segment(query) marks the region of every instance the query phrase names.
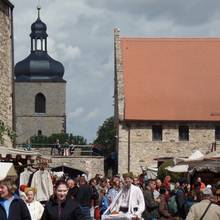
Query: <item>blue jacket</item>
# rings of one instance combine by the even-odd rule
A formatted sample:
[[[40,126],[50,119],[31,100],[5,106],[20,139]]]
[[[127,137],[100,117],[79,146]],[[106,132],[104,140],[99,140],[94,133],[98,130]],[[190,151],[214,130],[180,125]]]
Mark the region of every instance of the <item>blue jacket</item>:
[[[16,196],[15,196],[10,205],[9,210],[9,214],[8,219],[6,213],[6,212],[4,208],[0,202],[0,220],[31,220],[31,217],[28,209],[26,205],[23,200]]]
[[[109,205],[109,200],[107,196],[103,196],[100,202],[99,209],[100,207],[100,213],[103,214],[107,209]]]

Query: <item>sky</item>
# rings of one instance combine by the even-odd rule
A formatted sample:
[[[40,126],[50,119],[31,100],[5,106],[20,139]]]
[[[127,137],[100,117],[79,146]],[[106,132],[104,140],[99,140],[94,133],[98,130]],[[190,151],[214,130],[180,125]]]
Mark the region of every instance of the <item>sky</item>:
[[[103,123],[105,119],[113,115],[114,75],[114,36],[113,31],[116,27],[120,29],[120,35],[123,37],[220,37],[220,0],[186,0],[182,1],[172,0],[62,0],[41,0],[41,20],[47,24],[48,42],[48,52],[50,56],[64,64],[65,70],[64,78],[67,82],[66,100],[67,126],[67,132],[84,136],[90,143],[94,140],[99,126]],[[30,52],[30,27],[37,17],[37,12],[36,8],[38,4],[38,0],[10,0],[14,5],[14,32],[15,54],[15,63],[25,58]]]

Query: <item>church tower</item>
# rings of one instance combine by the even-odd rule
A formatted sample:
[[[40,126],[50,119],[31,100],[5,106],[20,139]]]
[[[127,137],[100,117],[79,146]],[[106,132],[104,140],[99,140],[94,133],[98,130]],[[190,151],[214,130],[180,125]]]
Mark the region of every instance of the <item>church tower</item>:
[[[15,111],[16,133],[17,134],[16,143],[21,144],[29,141],[30,137],[34,135],[43,135],[48,136],[54,133],[58,133],[65,132],[66,128],[66,116],[65,112],[66,90],[66,82],[63,78],[64,72],[64,66],[59,62],[53,59],[48,55],[47,48],[47,27],[45,23],[40,20],[40,7],[38,7],[38,18],[31,26],[31,32],[30,36],[31,40],[31,52],[29,56],[15,65],[14,73],[15,75]]]

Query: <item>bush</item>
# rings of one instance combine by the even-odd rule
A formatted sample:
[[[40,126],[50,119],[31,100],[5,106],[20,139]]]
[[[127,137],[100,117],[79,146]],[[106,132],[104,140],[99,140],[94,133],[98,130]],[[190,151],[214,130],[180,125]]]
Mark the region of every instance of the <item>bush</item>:
[[[171,178],[171,182],[175,182],[179,181],[179,179],[184,175],[180,173],[177,173],[171,172],[166,169],[165,168],[169,166],[173,166],[174,164],[173,160],[169,160],[167,161],[166,161],[159,167],[158,172],[158,177],[159,179],[164,180],[165,176],[169,175]]]
[[[50,145],[48,144],[53,144],[55,143],[57,139],[59,139],[59,143],[62,145],[66,143],[66,142],[70,143],[71,141],[73,144],[80,145],[85,145],[87,144],[87,140],[83,137],[78,135],[74,136],[73,134],[63,133],[59,133],[57,134],[53,134],[48,137],[46,136],[40,135],[36,136],[32,136],[30,139],[30,143],[31,143],[33,147],[44,147]]]

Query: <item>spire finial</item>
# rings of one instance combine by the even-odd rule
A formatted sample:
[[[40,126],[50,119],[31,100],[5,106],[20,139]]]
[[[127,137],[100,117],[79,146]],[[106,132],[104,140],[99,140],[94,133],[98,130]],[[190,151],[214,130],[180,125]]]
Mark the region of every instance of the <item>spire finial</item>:
[[[41,8],[40,4],[40,0],[38,0],[37,11],[38,9],[38,17],[40,20],[40,12]]]

